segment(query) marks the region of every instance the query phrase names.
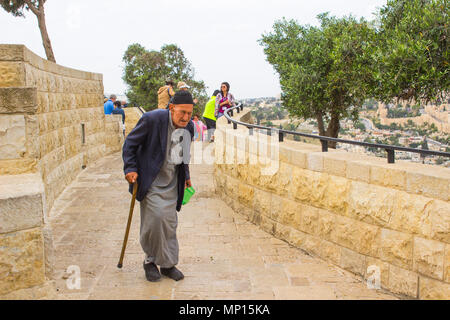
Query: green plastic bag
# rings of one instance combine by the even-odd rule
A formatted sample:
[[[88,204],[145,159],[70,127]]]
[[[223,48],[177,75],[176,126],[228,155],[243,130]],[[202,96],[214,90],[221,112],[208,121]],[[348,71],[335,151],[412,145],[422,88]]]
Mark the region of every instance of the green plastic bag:
[[[184,196],[182,204],[185,205],[187,205],[190,201],[191,199],[194,195],[196,191],[195,192],[194,188],[190,187],[185,190]]]

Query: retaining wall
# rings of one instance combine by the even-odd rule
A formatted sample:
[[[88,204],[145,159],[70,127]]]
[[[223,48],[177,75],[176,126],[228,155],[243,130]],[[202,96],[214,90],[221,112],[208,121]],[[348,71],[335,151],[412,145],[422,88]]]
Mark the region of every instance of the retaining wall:
[[[320,147],[292,141],[285,141],[279,145],[279,150],[258,158],[257,138],[266,141],[268,146],[277,146],[278,135],[273,143],[267,136],[256,133],[251,137],[247,128],[234,130],[223,117],[218,121],[216,136],[216,159],[214,179],[217,193],[234,209],[269,233],[366,279],[375,275],[372,270],[379,270],[382,287],[394,293],[422,299],[450,299],[450,169],[399,161],[392,165],[383,159],[334,150],[323,154]],[[280,165],[274,175],[264,175],[264,171],[276,163]],[[247,111],[237,115],[244,122],[249,122],[251,114]],[[228,160],[232,159],[232,164],[221,164],[220,159]],[[271,158],[274,162],[266,164]]]
[[[8,293],[12,291],[44,284],[50,268],[46,253],[51,237],[44,237],[44,224],[55,200],[68,184],[72,182],[85,166],[106,155],[121,150],[123,143],[123,135],[120,124],[121,116],[105,116],[103,109],[103,86],[102,75],[80,71],[60,66],[39,57],[22,45],[0,45],[0,295]]]

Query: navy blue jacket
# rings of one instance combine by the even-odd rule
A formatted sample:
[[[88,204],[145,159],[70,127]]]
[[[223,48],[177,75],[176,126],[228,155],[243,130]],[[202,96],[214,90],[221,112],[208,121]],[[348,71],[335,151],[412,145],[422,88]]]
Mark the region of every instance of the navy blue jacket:
[[[122,121],[124,125],[125,123],[126,117],[125,112],[122,108],[115,108],[112,112],[112,114],[117,114],[122,115]]]
[[[144,200],[150,188],[157,176],[164,162],[166,153],[168,134],[169,110],[158,109],[144,114],[136,126],[131,132],[126,139],[123,148],[123,153],[124,171],[125,175],[131,172],[138,172],[138,189],[137,200],[140,201]],[[189,165],[184,163],[177,166],[178,178],[178,198],[176,211],[180,212],[184,195],[186,180],[190,180]],[[185,129],[190,133],[192,141],[194,134],[194,126],[191,120]],[[132,185],[130,185],[130,193],[132,193]]]

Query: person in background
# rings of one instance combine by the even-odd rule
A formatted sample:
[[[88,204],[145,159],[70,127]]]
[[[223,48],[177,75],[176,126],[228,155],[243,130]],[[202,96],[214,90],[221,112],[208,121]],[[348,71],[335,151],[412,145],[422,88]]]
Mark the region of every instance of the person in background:
[[[216,122],[215,111],[216,99],[217,95],[221,92],[219,90],[215,90],[211,98],[208,102],[205,107],[205,110],[203,116],[207,126],[207,135],[208,133],[206,140],[209,142],[214,142],[214,132],[216,128]]]
[[[215,108],[215,115],[217,119],[218,119],[223,116],[225,111],[230,108],[234,107],[236,105],[235,102],[234,96],[230,93],[230,87],[229,83],[225,82],[223,82],[221,86],[221,92],[217,95],[216,99]]]
[[[190,85],[189,87],[185,82],[179,82],[177,85],[178,90],[183,91],[188,91],[190,89]],[[193,99],[194,104],[194,108],[198,103],[198,99],[196,98]]]
[[[171,99],[175,94],[174,88],[174,82],[170,80],[168,81],[167,81],[165,86],[161,87],[158,91],[158,109],[166,109],[168,106]]]
[[[204,139],[204,133],[207,128],[200,119],[199,115],[197,114],[193,116],[194,130],[194,141],[203,141]]]
[[[183,91],[187,91],[191,88],[184,82],[178,82],[177,86],[178,90]]]
[[[122,120],[124,137],[125,135],[125,121],[126,117],[125,112],[122,108],[122,102],[120,101],[115,101],[114,104],[114,108],[112,112],[112,114],[118,114],[122,115]]]
[[[116,102],[117,98],[117,96],[113,94],[112,94],[109,99],[104,105],[104,109],[105,115],[111,115],[113,110],[114,110],[114,103]]]
[[[126,101],[122,101],[121,103],[122,107],[123,108],[121,109],[126,108],[128,107],[128,103]]]

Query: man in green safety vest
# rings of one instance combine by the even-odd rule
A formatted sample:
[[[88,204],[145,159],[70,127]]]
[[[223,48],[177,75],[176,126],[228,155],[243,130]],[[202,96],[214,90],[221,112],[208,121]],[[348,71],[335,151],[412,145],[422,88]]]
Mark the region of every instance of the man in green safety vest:
[[[216,122],[217,120],[215,116],[215,109],[216,97],[220,92],[221,91],[217,90],[213,93],[213,95],[206,105],[203,117],[206,123],[208,131],[208,134],[207,141],[212,142],[214,142],[214,134],[216,127]]]

